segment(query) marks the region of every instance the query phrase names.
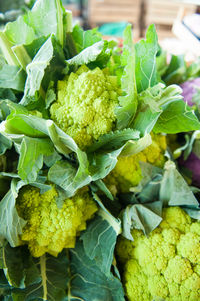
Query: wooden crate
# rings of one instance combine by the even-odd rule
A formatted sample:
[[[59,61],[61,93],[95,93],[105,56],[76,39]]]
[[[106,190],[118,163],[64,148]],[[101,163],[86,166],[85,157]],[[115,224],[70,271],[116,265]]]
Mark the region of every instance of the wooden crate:
[[[188,4],[178,1],[174,0],[146,0],[145,5],[146,6],[145,11],[146,11],[145,16],[145,26],[147,26],[153,23],[158,26],[158,36],[167,36],[169,33],[169,37],[172,36],[171,28],[177,17],[179,10],[183,8],[186,14],[191,14],[195,12],[196,10],[196,6],[192,4]],[[168,27],[168,30],[165,29]]]
[[[125,21],[130,23],[133,24],[134,30],[134,35],[137,39],[139,35],[139,22],[141,11],[141,0],[89,0],[88,7],[88,13],[89,23],[91,27],[94,27],[100,25],[104,23],[117,22]]]

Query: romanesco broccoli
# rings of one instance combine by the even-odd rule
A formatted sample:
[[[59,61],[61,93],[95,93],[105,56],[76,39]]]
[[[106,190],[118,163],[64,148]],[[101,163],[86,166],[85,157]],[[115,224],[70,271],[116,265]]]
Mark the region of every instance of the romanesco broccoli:
[[[138,185],[142,178],[142,173],[141,168],[139,162],[147,162],[159,167],[163,167],[165,160],[164,153],[167,147],[166,140],[166,136],[160,135],[151,134],[152,138],[152,144],[141,152],[137,154],[129,156],[123,157],[119,157],[116,165],[112,172],[105,178],[105,182],[108,187],[113,194],[120,193],[124,193],[129,192],[130,188]]]
[[[163,220],[159,226],[147,237],[139,230],[132,230],[134,241],[130,241],[124,238],[120,238],[117,247],[117,252],[118,258],[123,267],[123,280],[128,300],[133,301],[150,301],[154,300],[177,301],[196,301],[200,300],[200,222],[192,220],[188,214],[179,207],[170,207],[163,210]]]
[[[51,105],[50,110],[51,117],[61,129],[73,138],[81,149],[85,149],[89,146],[102,135],[111,131],[115,128],[116,118],[114,111],[116,106],[119,104],[118,97],[120,94],[120,90],[117,81],[117,77],[115,76],[108,75],[106,71],[99,68],[98,67],[91,71],[87,66],[83,65],[74,73],[73,72],[62,81],[58,81],[58,96],[56,101]]]
[[[86,221],[92,217],[97,208],[94,202],[86,189],[79,190],[74,197],[65,200],[61,208],[58,208],[56,201],[58,194],[54,187],[42,194],[38,188],[30,186],[25,186],[20,191],[16,205],[18,213],[27,222],[23,230],[21,237],[22,242],[28,244],[31,254],[35,257],[41,256],[46,252],[56,256],[61,252],[63,248],[74,248],[76,237],[80,232],[86,228]]]

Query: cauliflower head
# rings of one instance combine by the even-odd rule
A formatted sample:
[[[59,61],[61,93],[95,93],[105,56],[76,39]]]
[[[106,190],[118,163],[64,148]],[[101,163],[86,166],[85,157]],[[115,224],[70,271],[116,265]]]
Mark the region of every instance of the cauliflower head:
[[[105,182],[108,187],[113,194],[120,193],[124,193],[129,192],[130,188],[137,186],[140,182],[142,178],[142,173],[141,168],[139,163],[140,161],[149,163],[154,165],[158,167],[163,167],[165,162],[164,154],[167,147],[166,136],[162,135],[156,135],[152,133],[152,144],[145,149],[140,153],[129,156],[123,157],[119,157],[117,163],[115,167],[109,175],[105,178]]]
[[[86,189],[79,190],[75,196],[65,200],[61,208],[58,207],[56,201],[58,194],[54,186],[49,190],[42,194],[38,188],[30,186],[25,186],[20,191],[16,204],[17,210],[20,217],[27,221],[26,225],[24,226],[21,238],[22,243],[27,243],[31,253],[34,257],[40,257],[46,252],[47,252],[56,257],[60,251],[61,252],[63,248],[74,248],[76,237],[82,230],[86,229],[86,221],[92,217],[97,210],[97,207]]]
[[[83,65],[74,73],[73,72],[62,81],[58,81],[57,91],[57,100],[51,105],[50,110],[51,117],[60,128],[74,139],[78,145],[83,151],[102,135],[112,131],[115,127],[116,121],[116,117],[114,112],[117,105],[119,105],[118,97],[120,94],[120,90],[117,81],[117,77],[109,75],[103,70],[97,67],[93,70],[90,70],[87,66]]]
[[[139,230],[132,230],[134,241],[130,241],[124,238],[120,238],[117,247],[117,256],[123,267],[123,280],[128,300],[133,301],[150,301],[154,300],[179,301],[196,301],[200,300],[200,222],[192,220],[187,213],[178,207],[170,207],[163,210],[163,220],[159,226],[147,237]]]

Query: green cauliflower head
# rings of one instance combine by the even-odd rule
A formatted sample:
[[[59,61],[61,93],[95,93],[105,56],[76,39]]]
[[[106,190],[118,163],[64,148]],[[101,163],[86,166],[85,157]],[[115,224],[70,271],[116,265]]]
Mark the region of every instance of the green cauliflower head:
[[[120,193],[124,193],[129,192],[131,187],[137,186],[140,182],[142,178],[142,173],[140,165],[140,161],[149,163],[154,165],[158,167],[163,167],[165,162],[164,154],[166,150],[167,146],[166,141],[166,136],[160,134],[160,135],[151,134],[152,138],[152,144],[145,149],[141,152],[136,154],[124,157],[119,157],[117,163],[115,167],[109,175],[105,178],[105,182],[108,187],[113,194]]]
[[[123,267],[123,280],[128,300],[133,301],[150,301],[154,300],[177,301],[196,301],[200,300],[200,222],[192,220],[187,213],[178,207],[170,207],[163,210],[163,220],[159,226],[147,237],[139,230],[132,230],[134,241],[130,241],[124,238],[120,238],[117,247],[117,256]]]
[[[114,112],[117,105],[119,105],[118,98],[120,91],[117,81],[117,76],[112,76],[107,74],[106,70],[102,70],[97,67],[93,70],[91,70],[83,64],[75,73],[73,72],[62,81],[58,81],[57,92],[57,100],[51,105],[50,110],[51,117],[60,128],[74,139],[80,148],[84,150],[102,135],[111,131],[115,128],[116,122],[116,117]]]
[[[16,206],[19,216],[27,221],[22,233],[21,238],[22,243],[27,243],[31,253],[34,257],[40,257],[46,252],[47,252],[56,257],[60,251],[61,252],[63,248],[73,248],[75,245],[76,237],[80,231],[86,229],[86,221],[92,217],[97,210],[97,208],[92,198],[89,194],[86,188],[78,191],[76,195],[70,198],[65,200],[61,208],[58,207],[56,201],[58,194],[54,187],[42,194],[38,188],[30,186],[26,186],[21,189],[17,199]]]

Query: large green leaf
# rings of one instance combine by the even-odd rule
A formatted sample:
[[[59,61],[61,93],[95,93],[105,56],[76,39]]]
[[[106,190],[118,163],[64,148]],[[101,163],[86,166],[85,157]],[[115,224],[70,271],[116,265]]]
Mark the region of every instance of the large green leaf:
[[[15,95],[14,91],[9,88],[0,88],[0,100],[3,100],[8,99],[14,102],[18,101],[17,100],[16,96]],[[0,118],[1,120],[1,116]]]
[[[73,28],[72,35],[75,43],[76,49],[78,53],[85,49],[86,48],[102,40],[101,34],[97,31],[97,28],[95,28],[91,30],[84,31],[80,26],[81,25],[76,24]]]
[[[37,36],[46,36],[50,34],[54,34],[57,38],[62,46],[63,46],[64,42],[66,26],[66,13],[62,6],[62,2],[59,0],[54,0],[50,2],[47,0],[38,0],[35,4],[32,9],[25,17],[25,21],[28,25],[32,27]]]
[[[68,284],[68,292],[67,301],[78,300],[91,301],[91,295],[94,300],[99,300],[120,301],[124,301],[124,294],[121,282],[111,274],[107,276],[103,273],[95,263],[95,261],[90,259],[86,255],[82,243],[78,242],[77,241],[75,249],[70,249],[70,280]]]
[[[132,126],[136,129],[140,131],[142,135],[144,135],[151,132],[158,120],[163,111],[167,110],[167,105],[170,105],[171,103],[175,103],[175,109],[172,113],[176,116],[177,109],[176,105],[179,105],[178,100],[182,101],[181,91],[182,91],[180,87],[176,85],[172,85],[167,87],[163,84],[159,83],[159,84],[149,88],[139,94],[138,99],[138,111],[135,119]],[[166,128],[163,132],[168,133],[167,123]]]
[[[50,181],[56,184],[63,189],[66,193],[66,197],[68,197],[73,196],[77,189],[78,189],[86,185],[90,182],[90,180],[86,175],[84,178],[83,182],[81,181],[78,183],[74,183],[77,181],[73,180],[76,178],[77,173],[78,173],[76,168],[71,164],[67,161],[62,161],[62,160],[57,162],[49,169],[48,176],[49,181]]]
[[[120,220],[115,219],[112,215],[106,212],[101,209],[96,217],[88,224],[87,229],[81,236],[80,238],[83,242],[84,249],[86,254],[91,260],[95,260],[96,264],[99,268],[105,275],[109,276],[111,267],[113,260],[113,255],[117,237],[121,230],[121,224]]]
[[[100,41],[88,47],[83,50],[78,54],[72,58],[66,61],[67,66],[77,67],[85,64],[86,65],[93,63],[97,66],[102,67],[103,67],[105,66],[107,62],[110,57],[110,53],[107,48],[108,46],[108,42],[106,41]],[[103,62],[103,66],[102,65],[102,60]]]
[[[161,180],[160,199],[164,205],[173,206],[182,206],[198,208],[199,204],[197,200],[192,192],[191,188],[189,187],[187,183],[182,176],[178,171],[176,168],[175,164],[171,161],[170,160],[165,163],[164,169],[164,173],[162,181]]]
[[[12,146],[12,141],[1,134],[0,135],[0,155],[4,154],[6,150],[11,148]]]
[[[96,151],[99,149],[107,150],[116,149],[123,146],[125,142],[129,141],[130,140],[135,142],[139,140],[140,135],[139,131],[138,131],[134,129],[128,129],[114,131],[107,134],[102,135],[98,140],[99,141],[94,142],[87,150],[88,153]]]
[[[10,295],[11,293],[9,284],[2,269],[0,269],[0,300],[3,301],[13,301],[11,296]]]
[[[23,44],[30,44],[35,38],[36,37],[34,29],[29,25],[25,22],[26,18],[25,16],[20,16],[16,21],[7,23],[5,27],[4,32],[10,43],[11,41],[12,45]]]
[[[148,28],[146,34],[146,40],[140,40],[135,46],[135,61],[136,65],[135,69],[135,73],[138,93],[148,88],[153,86],[157,83],[156,68],[156,56],[158,49],[157,35],[156,32],[155,25],[151,24]]]
[[[119,149],[111,152],[107,152],[95,153],[91,154],[87,157],[85,152],[79,151],[78,156],[79,167],[74,166],[67,161],[59,161],[54,164],[49,170],[48,175],[48,179],[56,184],[61,187],[65,191],[65,195],[68,197],[72,196],[78,189],[84,186],[89,184],[93,181],[96,181],[106,177],[115,166],[117,162],[117,158],[119,155],[123,147]]]
[[[135,115],[137,108],[137,94],[136,77],[135,70],[136,72],[135,59],[135,48],[133,42],[132,32],[130,23],[126,28],[124,32],[123,52],[121,56],[121,64],[124,68],[124,70],[121,78],[121,82],[122,96],[119,97],[119,101],[120,107],[116,108],[117,126],[120,130],[124,128],[131,124]]]
[[[23,253],[21,248],[20,247],[14,248],[10,247],[8,243],[4,243],[4,245],[0,246],[0,269],[4,269],[4,273],[10,285],[16,287],[22,288],[26,287],[24,282],[25,278],[24,263],[26,260],[23,255],[28,255],[24,253]]]
[[[20,155],[18,165],[18,173],[21,179],[27,182],[33,182],[37,179],[38,171],[42,168],[43,164],[43,158],[46,154],[46,156],[50,156],[54,151],[53,145],[49,138],[41,138],[43,139],[36,138],[24,137],[22,140],[20,147]]]
[[[64,66],[64,55],[61,48],[56,41],[55,36],[51,35],[39,50],[34,58],[31,63],[27,65],[26,70],[27,74],[27,78],[24,91],[24,95],[20,103],[25,106],[31,103],[39,100],[39,96],[45,98],[43,87],[47,89],[50,81],[54,78],[57,77],[58,80],[61,75],[61,71]],[[44,75],[46,78],[45,80]],[[42,84],[43,81],[43,86]]]
[[[26,75],[24,71],[17,66],[5,65],[0,69],[0,88],[10,88],[19,91],[24,91],[25,82],[26,78]]]
[[[127,141],[120,155],[121,156],[128,156],[136,154],[142,151],[147,147],[152,144],[152,139],[150,134],[146,134],[145,136],[137,140],[131,140]]]
[[[170,62],[166,71],[162,77],[162,79],[167,85],[174,84],[179,84],[185,81],[186,80],[187,68],[186,63],[184,59],[184,55],[180,55],[176,56],[177,55],[172,55]]]
[[[159,201],[149,204],[140,204],[128,205],[121,213],[122,224],[123,230],[122,235],[128,239],[133,241],[133,238],[131,234],[131,229],[135,228],[141,230],[147,235],[152,231],[159,225],[162,220],[162,216],[158,214],[160,210],[160,214],[161,213],[162,203]]]
[[[0,225],[1,223],[0,232],[0,242],[2,238],[3,239],[7,239],[12,247],[14,247],[20,244],[19,235],[22,234],[22,229],[26,223],[23,219],[18,216],[17,210],[15,206],[16,198],[18,194],[19,190],[24,184],[24,182],[17,179],[13,179],[11,183],[11,187],[10,189],[3,199],[1,200],[0,205]]]
[[[13,289],[12,295],[14,300],[27,301],[37,301],[41,300],[56,301],[64,301],[66,296],[66,292],[68,280],[68,260],[65,252],[64,252],[55,257],[46,254],[41,257],[37,259],[33,259],[29,267],[25,272],[25,276],[27,279],[27,284],[26,288],[22,289]]]
[[[200,130],[200,123],[194,112],[184,101],[180,100],[173,102],[169,104],[160,116],[155,126],[154,127],[154,132],[157,133],[165,132],[166,133],[173,134],[183,132],[196,130]]]

